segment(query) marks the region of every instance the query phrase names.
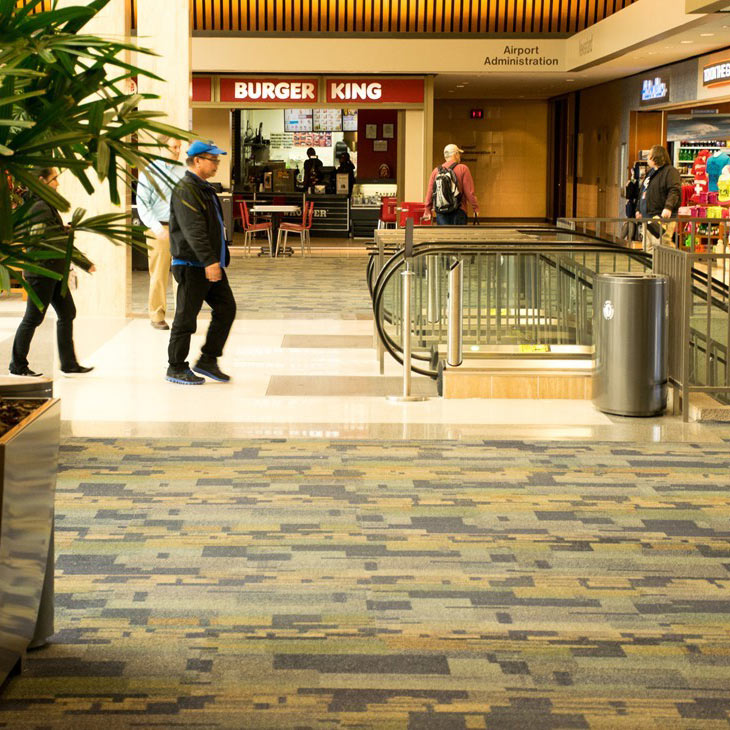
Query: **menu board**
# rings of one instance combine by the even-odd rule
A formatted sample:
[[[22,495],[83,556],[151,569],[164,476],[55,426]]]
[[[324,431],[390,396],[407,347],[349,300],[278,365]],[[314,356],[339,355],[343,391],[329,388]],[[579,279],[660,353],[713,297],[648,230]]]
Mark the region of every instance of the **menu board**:
[[[320,132],[318,133],[297,133],[293,135],[293,146],[298,147],[331,147],[332,143],[332,134],[327,132]]]
[[[284,128],[286,132],[312,132],[312,109],[284,109]]]
[[[343,123],[342,126],[342,131],[357,131],[358,118],[357,117],[357,110],[344,110],[342,114]]]
[[[313,110],[313,130],[316,132],[331,132],[342,131],[342,112],[338,109],[326,109],[318,108]]]
[[[287,149],[294,146],[294,133],[270,133],[270,149]]]

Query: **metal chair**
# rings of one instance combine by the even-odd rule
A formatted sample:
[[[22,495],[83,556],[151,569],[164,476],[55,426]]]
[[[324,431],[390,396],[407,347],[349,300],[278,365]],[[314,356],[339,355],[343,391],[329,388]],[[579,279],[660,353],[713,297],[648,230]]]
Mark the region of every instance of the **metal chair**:
[[[379,229],[387,228],[392,225],[393,228],[397,227],[397,213],[396,209],[397,201],[396,197],[383,197],[381,200],[381,209],[377,227]]]
[[[400,228],[404,227],[407,219],[412,218],[415,226],[420,226],[431,225],[432,221],[430,215],[430,211],[427,210],[425,204],[421,202],[403,202],[400,207],[396,209],[398,213],[397,227]]]
[[[310,232],[313,220],[314,202],[305,202],[302,212],[302,224],[297,224],[285,222],[281,223],[277,236],[277,253],[281,248],[281,243],[282,237],[284,250],[286,249],[289,232],[295,232],[300,234],[302,256],[305,256],[305,244],[311,256],[311,241]]]
[[[248,207],[246,201],[240,201],[239,206],[241,213],[241,217],[244,234],[244,251],[247,256],[250,255],[251,247],[251,242],[255,234],[260,231],[265,231],[268,239],[270,254],[273,258],[274,253],[273,248],[272,221],[257,223],[251,223]]]

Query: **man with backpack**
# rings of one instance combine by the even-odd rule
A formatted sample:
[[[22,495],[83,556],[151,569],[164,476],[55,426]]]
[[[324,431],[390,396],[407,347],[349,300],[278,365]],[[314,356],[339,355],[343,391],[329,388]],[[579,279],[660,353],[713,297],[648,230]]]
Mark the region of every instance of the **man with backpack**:
[[[475,195],[473,178],[468,167],[460,162],[462,150],[456,144],[447,144],[444,149],[444,163],[434,169],[430,176],[425,203],[427,211],[433,209],[438,225],[465,225],[467,221],[467,202],[471,205],[475,217],[478,217],[478,201]]]

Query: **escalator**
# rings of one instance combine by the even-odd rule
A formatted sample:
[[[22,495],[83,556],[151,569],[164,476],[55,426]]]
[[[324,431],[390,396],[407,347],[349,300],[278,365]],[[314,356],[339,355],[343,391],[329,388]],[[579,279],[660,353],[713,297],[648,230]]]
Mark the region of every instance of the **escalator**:
[[[445,355],[448,333],[447,308],[449,268],[459,260],[463,267],[462,309],[464,354],[468,359],[529,356],[590,358],[592,350],[593,280],[597,273],[624,271],[643,273],[651,270],[651,255],[590,236],[553,228],[495,229],[490,240],[464,243],[457,241],[436,240],[417,243],[409,267],[413,274],[411,341],[413,372],[436,378]],[[377,273],[377,253],[372,256],[368,266],[368,281],[372,296],[376,330],[384,348],[395,360],[402,363],[402,304],[401,275],[406,266],[403,250],[395,250]]]

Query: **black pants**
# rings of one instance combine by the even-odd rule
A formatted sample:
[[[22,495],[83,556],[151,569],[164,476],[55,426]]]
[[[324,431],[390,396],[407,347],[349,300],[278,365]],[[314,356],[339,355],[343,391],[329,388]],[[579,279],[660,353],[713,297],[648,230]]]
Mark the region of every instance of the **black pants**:
[[[204,301],[212,308],[212,317],[202,349],[203,358],[215,359],[220,357],[236,315],[236,304],[225,271],[222,272],[222,279],[217,282],[207,281],[203,268],[175,264],[172,268],[173,276],[178,284],[175,315],[171,330],[168,354],[170,368],[176,371],[185,371],[188,367],[187,358],[189,353],[191,336],[195,333],[197,325],[197,317]]]
[[[29,297],[24,316],[17,330],[12,347],[11,371],[19,370],[28,366],[28,355],[32,339],[38,326],[43,322],[49,303],[57,313],[57,343],[62,371],[77,364],[73,342],[73,321],[76,315],[76,310],[71,293],[67,291],[65,295],[61,294],[62,282],[46,277],[30,277],[26,279],[44,305],[40,310]]]

